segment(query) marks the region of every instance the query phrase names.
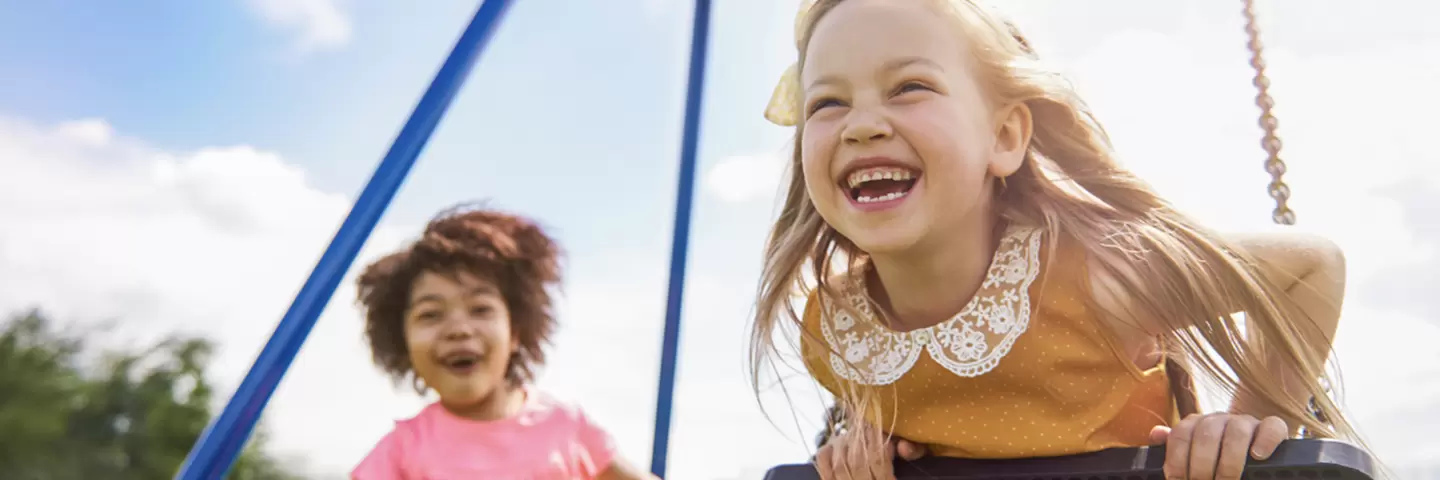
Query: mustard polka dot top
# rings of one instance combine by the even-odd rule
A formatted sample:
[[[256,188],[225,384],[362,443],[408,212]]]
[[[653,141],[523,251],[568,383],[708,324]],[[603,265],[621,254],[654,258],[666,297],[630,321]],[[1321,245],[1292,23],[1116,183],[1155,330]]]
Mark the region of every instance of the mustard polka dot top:
[[[1087,306],[1089,287],[1082,250],[1071,242],[1059,242],[1053,252],[1043,247],[1041,230],[1013,225],[1004,234],[981,288],[964,309],[950,319],[927,328],[904,332],[891,330],[876,318],[861,285],[837,285],[843,298],[832,299],[817,292],[808,300],[803,320],[808,336],[821,342],[801,341],[806,368],[822,386],[840,398],[847,387],[868,391],[873,407],[866,410],[867,419],[901,438],[925,444],[937,455],[970,458],[1011,458],[1068,455],[1116,447],[1146,445],[1151,427],[1176,423],[1177,415],[1163,363],[1144,372],[1111,346],[1110,336]],[[835,302],[847,302],[862,315],[850,315]]]

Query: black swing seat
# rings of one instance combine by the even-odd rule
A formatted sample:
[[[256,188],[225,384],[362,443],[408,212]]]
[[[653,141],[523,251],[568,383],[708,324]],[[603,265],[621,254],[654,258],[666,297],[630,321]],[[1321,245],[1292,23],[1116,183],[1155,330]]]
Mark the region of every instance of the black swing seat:
[[[897,462],[895,472],[898,479],[907,480],[1163,480],[1164,446],[1155,447],[1120,448],[1085,454],[1061,457],[1003,460],[981,460],[929,457],[912,462]],[[1283,442],[1270,458],[1264,461],[1250,460],[1245,469],[1244,479],[1253,480],[1289,479],[1346,480],[1373,480],[1375,462],[1367,452],[1351,444],[1334,440],[1298,439]],[[810,464],[780,465],[768,471],[765,480],[819,480],[818,471]]]

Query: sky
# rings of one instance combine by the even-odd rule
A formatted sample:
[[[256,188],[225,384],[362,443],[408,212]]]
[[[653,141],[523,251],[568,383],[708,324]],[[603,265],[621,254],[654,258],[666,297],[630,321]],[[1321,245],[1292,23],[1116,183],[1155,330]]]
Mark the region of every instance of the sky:
[[[117,345],[181,331],[209,335],[222,345],[212,368],[222,390],[234,389],[477,5],[474,1],[277,0],[136,1],[59,0],[47,2],[0,2],[0,312],[38,306],[73,324],[114,322]],[[539,387],[579,403],[614,434],[625,457],[648,466],[672,225],[692,7],[681,0],[529,0],[516,3],[362,254],[357,266],[411,239],[430,216],[453,203],[477,199],[540,219],[568,250],[560,335]],[[1423,2],[1374,0],[1363,10],[1341,1],[1259,2],[1298,228],[1337,240],[1349,259],[1349,286],[1337,355],[1345,377],[1345,406],[1383,459],[1403,472],[1433,464],[1440,451],[1440,349],[1440,307],[1431,301],[1440,273],[1440,155],[1428,146],[1440,100],[1440,34],[1425,26],[1440,8]],[[821,413],[816,389],[789,371],[783,390],[769,381],[757,397],[746,376],[747,330],[764,237],[776,210],[790,132],[760,117],[777,77],[793,58],[794,0],[725,0],[714,7],[668,479],[757,479],[769,465],[805,461]],[[1267,229],[1270,208],[1238,2],[999,0],[1045,57],[1068,74],[1115,140],[1121,159],[1187,212],[1221,230]],[[392,385],[370,365],[350,272],[270,403],[266,418],[275,450],[321,478],[341,478],[398,419],[414,414],[425,401]]]

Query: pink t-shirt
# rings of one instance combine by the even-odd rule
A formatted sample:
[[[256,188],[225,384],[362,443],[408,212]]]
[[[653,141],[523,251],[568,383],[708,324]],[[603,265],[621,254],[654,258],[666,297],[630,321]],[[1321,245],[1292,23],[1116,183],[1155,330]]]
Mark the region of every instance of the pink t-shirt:
[[[430,405],[413,418],[397,422],[394,430],[385,436],[352,473],[353,480],[592,480],[611,465],[615,450],[610,436],[591,422],[579,408],[532,391],[520,412],[509,418],[488,422],[473,421],[453,415],[437,403]]]

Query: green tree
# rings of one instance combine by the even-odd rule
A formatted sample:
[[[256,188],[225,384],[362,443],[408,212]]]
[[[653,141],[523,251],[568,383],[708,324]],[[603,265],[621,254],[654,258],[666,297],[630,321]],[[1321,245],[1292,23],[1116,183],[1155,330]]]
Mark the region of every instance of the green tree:
[[[0,332],[0,467],[17,478],[40,478],[41,470],[36,470],[42,465],[61,465],[69,454],[62,448],[69,443],[69,413],[75,405],[85,380],[76,374],[75,360],[81,349],[80,343],[50,331],[44,318],[33,312],[10,320]]]
[[[210,418],[214,392],[204,370],[214,352],[214,344],[203,338],[175,336],[145,348],[119,351],[96,351],[86,334],[60,332],[44,314],[36,310],[11,317],[0,330],[0,473],[4,478],[58,480],[103,478],[121,480],[148,480],[172,478]],[[233,480],[284,480],[299,479],[263,451],[264,430],[258,431],[229,475]]]

